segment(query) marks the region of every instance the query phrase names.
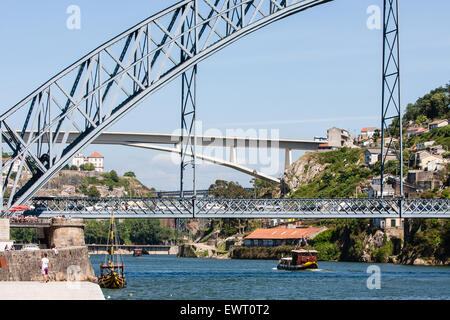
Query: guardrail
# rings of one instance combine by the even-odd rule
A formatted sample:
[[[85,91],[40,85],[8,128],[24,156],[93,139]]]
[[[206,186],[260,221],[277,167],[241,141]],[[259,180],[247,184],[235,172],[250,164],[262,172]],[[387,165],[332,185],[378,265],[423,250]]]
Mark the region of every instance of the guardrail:
[[[113,213],[116,218],[391,218],[399,217],[410,218],[450,218],[450,200],[446,199],[226,199],[204,198],[104,198],[100,199],[86,198],[33,198],[29,205],[34,209],[26,211],[25,215],[34,215],[40,218],[49,218],[59,216],[88,219],[109,218]]]

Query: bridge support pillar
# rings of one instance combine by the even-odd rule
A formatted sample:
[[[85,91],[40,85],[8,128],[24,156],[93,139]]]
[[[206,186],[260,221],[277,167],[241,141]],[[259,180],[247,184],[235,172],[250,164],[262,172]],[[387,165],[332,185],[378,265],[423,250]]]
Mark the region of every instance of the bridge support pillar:
[[[292,162],[292,153],[291,149],[285,149],[285,172],[288,169]]]
[[[13,241],[10,240],[10,223],[9,219],[5,218],[1,218],[3,219],[0,219],[0,251],[4,251],[4,250],[7,244],[9,248],[13,245]]]
[[[84,235],[84,226],[83,219],[52,218],[48,233],[48,244],[51,248],[53,245],[58,248],[61,248],[73,246],[85,246]]]

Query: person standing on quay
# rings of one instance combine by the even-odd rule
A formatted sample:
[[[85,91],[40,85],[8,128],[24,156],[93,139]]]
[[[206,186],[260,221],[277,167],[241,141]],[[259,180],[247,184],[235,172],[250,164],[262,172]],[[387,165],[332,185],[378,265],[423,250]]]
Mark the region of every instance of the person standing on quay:
[[[48,282],[48,276],[49,260],[47,257],[47,253],[44,253],[40,263],[41,271],[41,273],[43,277],[43,281],[44,283]]]

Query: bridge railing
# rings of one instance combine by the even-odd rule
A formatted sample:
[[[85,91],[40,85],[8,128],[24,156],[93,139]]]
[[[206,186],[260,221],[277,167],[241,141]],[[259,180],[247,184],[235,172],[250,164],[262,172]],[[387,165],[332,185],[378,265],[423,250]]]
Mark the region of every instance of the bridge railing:
[[[450,200],[446,199],[229,199],[207,198],[103,198],[99,199],[91,198],[34,198],[29,205],[33,208],[26,213],[45,218],[59,216],[90,218],[107,218],[112,214],[117,217],[132,218],[285,218],[391,218],[406,217],[416,218],[425,217],[446,218],[450,217],[449,207]]]

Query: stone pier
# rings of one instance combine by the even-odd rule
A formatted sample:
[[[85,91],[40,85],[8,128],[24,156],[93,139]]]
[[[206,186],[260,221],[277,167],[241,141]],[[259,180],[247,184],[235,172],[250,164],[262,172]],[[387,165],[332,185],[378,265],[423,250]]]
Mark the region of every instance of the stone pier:
[[[44,242],[48,248],[56,247],[57,250],[47,249],[35,250],[31,251],[21,250],[5,252],[0,252],[0,281],[38,281],[42,279],[39,263],[45,252],[50,260],[49,273],[49,279],[52,281],[94,281],[96,278],[91,264],[89,258],[88,249],[84,241],[84,225],[82,219],[54,218],[51,219],[50,226],[39,231],[37,235],[41,234],[41,243]],[[0,230],[0,236],[9,238],[9,219],[1,219]]]
[[[49,230],[43,232],[47,238],[47,243],[49,247],[56,246],[54,247],[61,248],[75,246],[85,246],[84,235],[84,224],[82,219],[53,218],[52,217],[50,225]]]
[[[13,245],[13,241],[10,240],[10,223],[9,219],[1,218],[0,221],[0,251],[4,251],[6,246],[10,247]]]

